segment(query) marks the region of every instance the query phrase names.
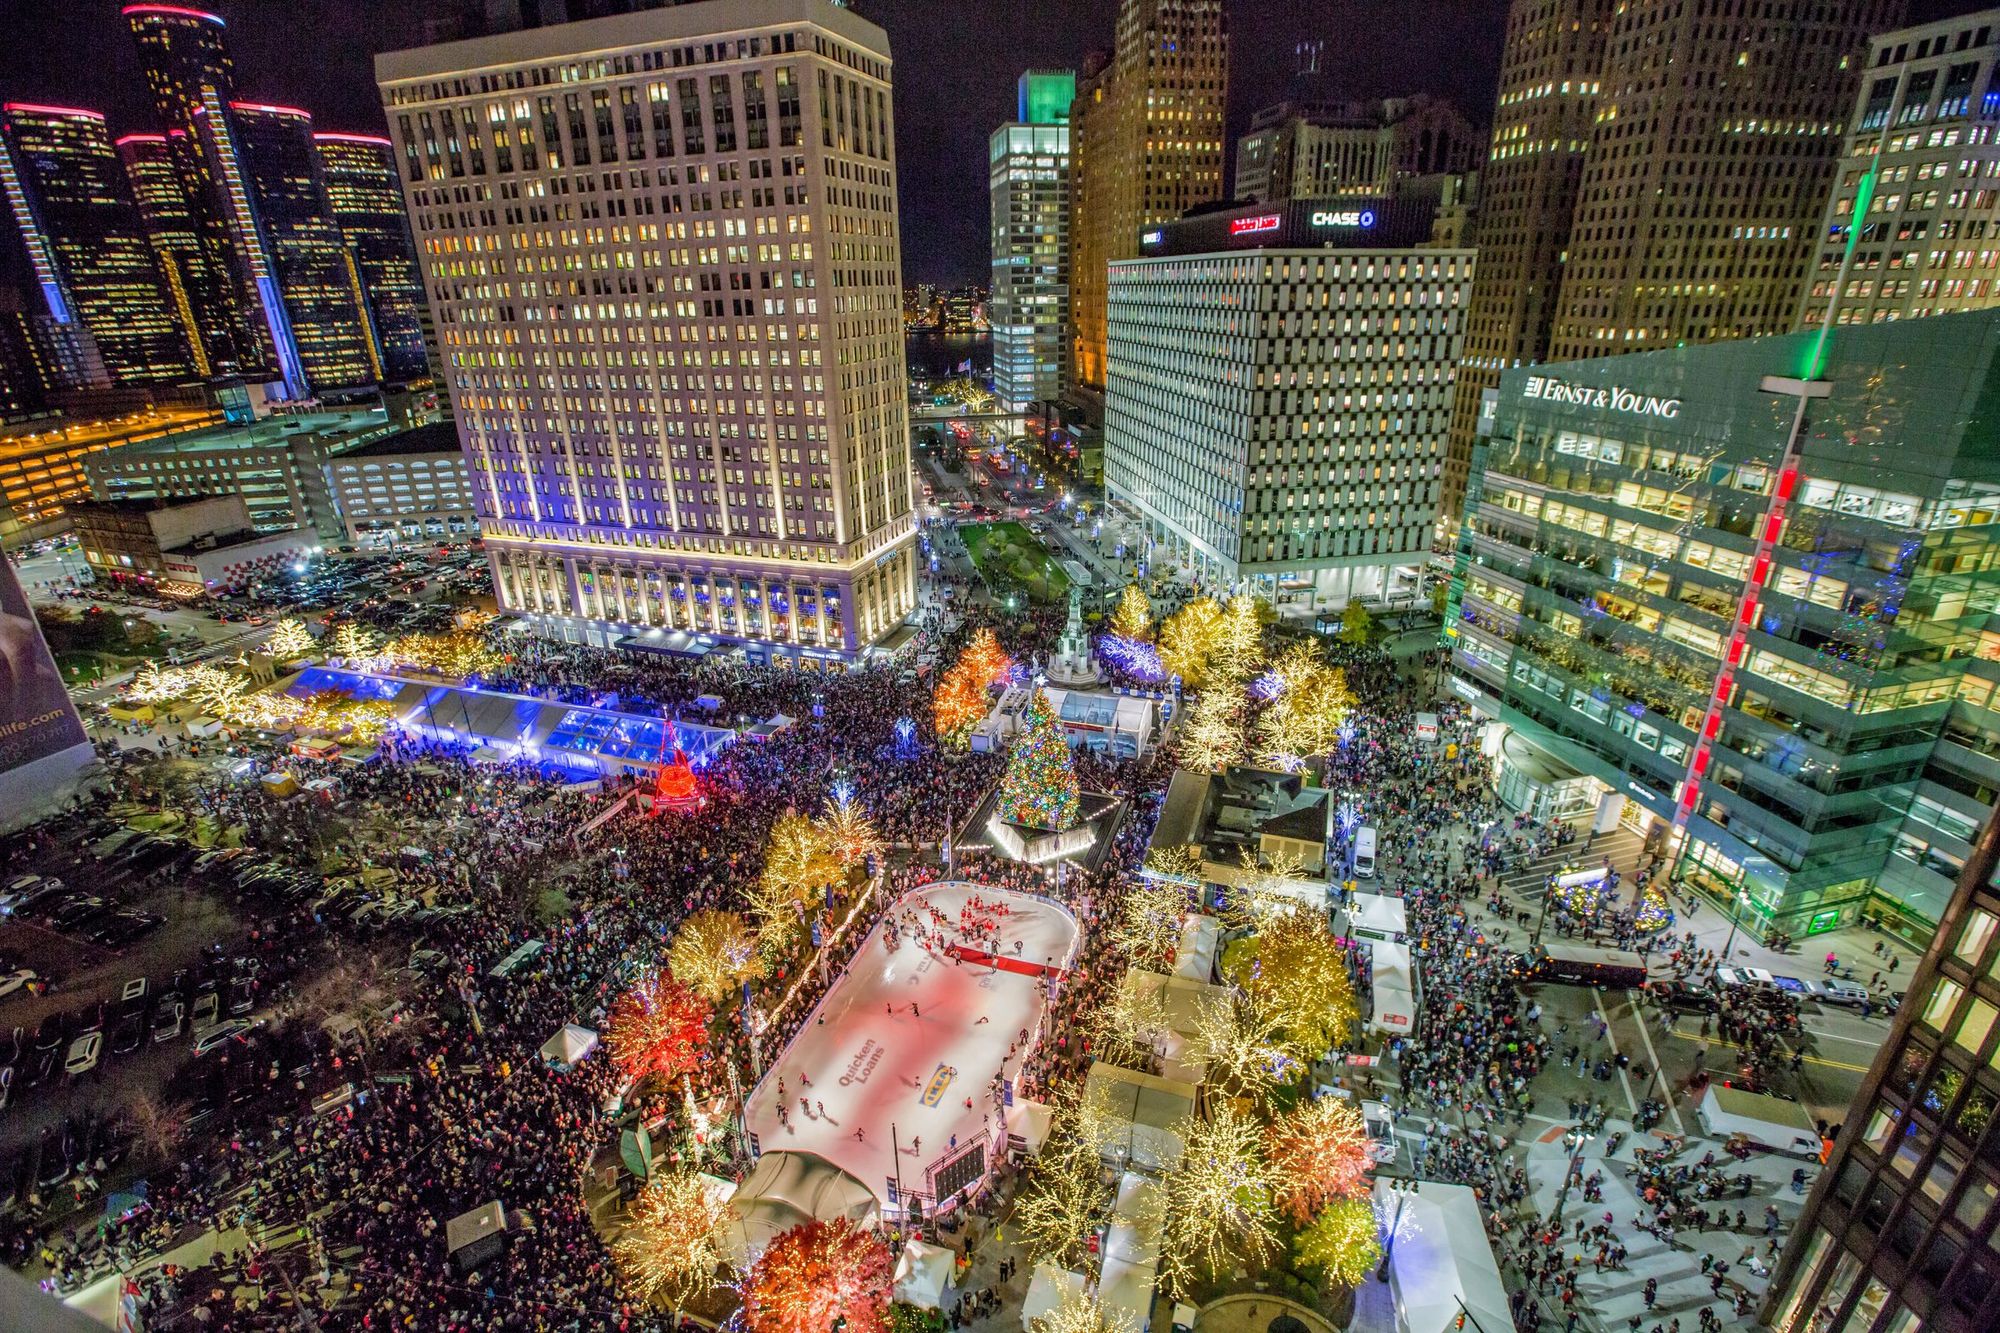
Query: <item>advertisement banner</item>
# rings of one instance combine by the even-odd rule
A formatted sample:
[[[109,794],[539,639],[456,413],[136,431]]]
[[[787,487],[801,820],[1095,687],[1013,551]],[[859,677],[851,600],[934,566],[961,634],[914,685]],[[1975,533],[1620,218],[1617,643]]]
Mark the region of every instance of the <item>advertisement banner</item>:
[[[0,556],[0,776],[34,762],[87,743],[85,731],[10,560]]]

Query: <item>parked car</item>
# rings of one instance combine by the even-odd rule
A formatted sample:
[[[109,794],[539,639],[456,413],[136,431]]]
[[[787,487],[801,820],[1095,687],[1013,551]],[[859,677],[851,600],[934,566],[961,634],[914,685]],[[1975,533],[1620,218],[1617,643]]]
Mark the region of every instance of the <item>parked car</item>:
[[[178,996],[171,995],[162,999],[154,1015],[151,1031],[151,1038],[154,1043],[176,1039],[181,1033],[185,1024],[186,1006]]]
[[[1748,967],[1725,967],[1715,968],[1715,981],[1720,986],[1772,990],[1779,989],[1774,974],[1765,969]]]
[[[35,970],[28,968],[20,968],[4,974],[0,974],[0,999],[29,987],[39,979]]]
[[[229,987],[227,1010],[232,1017],[238,1017],[249,1014],[255,1006],[255,984],[248,978],[239,977],[232,980]]]
[[[117,948],[123,947],[149,934],[163,924],[165,918],[152,914],[131,910],[123,910],[92,922],[83,933],[90,940],[106,947]]]
[[[110,1046],[112,1054],[126,1054],[138,1049],[145,1041],[147,1027],[143,1012],[125,1014],[117,1022],[112,1031]]]
[[[92,895],[76,895],[65,900],[50,916],[50,923],[59,929],[68,930],[74,928],[104,910],[106,904],[103,899]]]
[[[1862,984],[1842,978],[1827,978],[1820,983],[1822,993],[1819,998],[1823,1004],[1831,1004],[1857,1008],[1869,999],[1869,991]]]
[[[220,1021],[221,1011],[221,1000],[217,991],[212,988],[202,990],[196,995],[191,1016],[191,1025],[197,1031],[213,1027]]]
[[[252,1024],[239,1020],[231,1020],[204,1030],[198,1030],[192,1049],[195,1056],[202,1056],[232,1042],[247,1042],[247,1035],[252,1029]]]
[[[1677,1012],[1713,1013],[1719,1010],[1719,999],[1709,988],[1683,981],[1668,980],[1649,982],[1647,989],[1668,1009]]]
[[[101,1031],[86,1031],[71,1042],[64,1064],[65,1073],[74,1078],[93,1069],[100,1063],[105,1038]]]

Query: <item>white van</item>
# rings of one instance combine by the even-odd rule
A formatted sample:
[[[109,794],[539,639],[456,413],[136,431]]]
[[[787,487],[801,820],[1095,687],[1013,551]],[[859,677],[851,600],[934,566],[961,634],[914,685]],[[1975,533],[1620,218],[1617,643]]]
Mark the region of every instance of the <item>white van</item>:
[[[1376,830],[1371,826],[1363,826],[1357,830],[1355,837],[1355,846],[1353,867],[1355,875],[1360,878],[1373,878],[1376,868]]]

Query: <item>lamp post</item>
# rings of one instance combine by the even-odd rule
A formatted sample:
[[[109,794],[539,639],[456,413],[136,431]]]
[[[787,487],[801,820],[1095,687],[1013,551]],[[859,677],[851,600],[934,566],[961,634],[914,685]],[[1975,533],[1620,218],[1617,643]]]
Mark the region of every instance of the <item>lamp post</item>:
[[[1382,1258],[1375,1273],[1376,1281],[1387,1282],[1392,1260],[1394,1243],[1400,1226],[1400,1219],[1408,1193],[1414,1192],[1418,1186],[1414,1183],[1406,1190],[1400,1182],[1390,1181],[1390,1189],[1397,1201],[1385,1239]]]
[[[1737,885],[1731,899],[1729,912],[1730,928],[1724,947],[1711,970],[1711,980],[1714,975],[1714,967],[1719,967],[1728,961],[1739,926],[1740,909],[1750,906],[1749,894],[1741,885]]]
[[[1557,1199],[1552,1217],[1553,1223],[1560,1224],[1572,1182],[1579,1174],[1584,1148],[1594,1135],[1588,1132],[1574,1131],[1578,1135],[1576,1143],[1566,1162],[1565,1178]]]

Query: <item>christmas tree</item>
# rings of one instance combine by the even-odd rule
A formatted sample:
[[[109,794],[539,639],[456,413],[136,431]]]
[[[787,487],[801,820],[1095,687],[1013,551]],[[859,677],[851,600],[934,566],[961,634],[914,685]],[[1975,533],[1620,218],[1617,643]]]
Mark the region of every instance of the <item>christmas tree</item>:
[[[997,807],[1001,817],[1015,824],[1055,832],[1064,831],[1076,825],[1081,817],[1080,790],[1066,737],[1043,690],[1036,688],[1023,715],[1022,729],[1014,747],[1000,791]]]

